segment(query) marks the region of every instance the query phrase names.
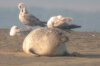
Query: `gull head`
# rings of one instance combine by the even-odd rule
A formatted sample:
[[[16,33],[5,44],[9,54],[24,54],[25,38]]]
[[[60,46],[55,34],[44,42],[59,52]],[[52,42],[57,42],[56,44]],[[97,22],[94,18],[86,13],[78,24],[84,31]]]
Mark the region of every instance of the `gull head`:
[[[26,7],[24,3],[19,3],[18,6],[19,10]]]
[[[15,25],[11,27],[10,32],[10,36],[15,36],[19,31],[20,33],[20,29],[16,26]]]

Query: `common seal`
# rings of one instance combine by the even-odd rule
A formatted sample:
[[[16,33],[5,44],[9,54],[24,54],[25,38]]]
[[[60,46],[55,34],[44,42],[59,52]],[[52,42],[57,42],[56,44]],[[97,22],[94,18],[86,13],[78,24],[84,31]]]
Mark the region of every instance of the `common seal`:
[[[66,43],[68,41],[68,37],[66,36],[65,35],[62,30],[55,28],[52,29],[48,28],[38,28],[34,30],[29,33],[24,40],[23,45],[23,51],[28,54],[34,55],[37,56],[35,55],[44,56],[50,56],[54,55],[57,48],[59,46]]]

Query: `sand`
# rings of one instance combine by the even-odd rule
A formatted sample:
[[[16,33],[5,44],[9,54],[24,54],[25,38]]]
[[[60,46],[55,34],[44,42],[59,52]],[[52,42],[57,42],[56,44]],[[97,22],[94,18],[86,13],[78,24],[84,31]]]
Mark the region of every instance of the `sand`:
[[[69,42],[66,43],[66,47],[67,51],[70,55],[66,56],[62,56],[46,57],[35,57],[25,54],[22,50],[22,46],[23,38],[24,40],[25,36],[20,36],[10,37],[9,34],[9,29],[0,29],[0,66],[100,66],[100,33],[94,32],[77,32],[73,31],[69,33],[68,32],[65,34],[69,36]]]

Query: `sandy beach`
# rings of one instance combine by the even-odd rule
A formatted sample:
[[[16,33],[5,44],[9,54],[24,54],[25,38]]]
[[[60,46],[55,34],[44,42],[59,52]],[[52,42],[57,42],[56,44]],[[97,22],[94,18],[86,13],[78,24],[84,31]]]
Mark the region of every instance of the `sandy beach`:
[[[10,37],[9,34],[9,29],[0,29],[0,66],[100,66],[100,33],[98,32],[77,32],[73,31],[69,33],[67,31],[66,34],[69,38],[69,42],[66,43],[66,47],[67,51],[70,55],[66,56],[62,56],[46,57],[35,57],[25,54],[22,50],[22,44],[25,37],[26,36],[20,36]]]

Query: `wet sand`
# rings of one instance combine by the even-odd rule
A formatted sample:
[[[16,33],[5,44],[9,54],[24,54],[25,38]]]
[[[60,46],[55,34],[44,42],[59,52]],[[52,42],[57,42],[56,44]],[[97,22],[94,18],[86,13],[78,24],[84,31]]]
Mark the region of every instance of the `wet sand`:
[[[77,32],[73,31],[69,33],[67,31],[66,36],[67,34],[69,38],[69,42],[66,43],[66,47],[67,51],[70,55],[66,56],[62,56],[46,57],[35,57],[25,54],[22,50],[22,46],[23,38],[24,40],[25,36],[20,36],[10,37],[9,34],[9,29],[0,29],[0,66],[100,66],[100,33],[94,32]]]

